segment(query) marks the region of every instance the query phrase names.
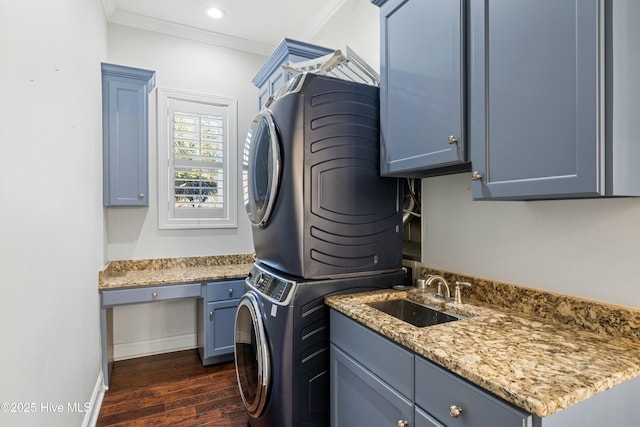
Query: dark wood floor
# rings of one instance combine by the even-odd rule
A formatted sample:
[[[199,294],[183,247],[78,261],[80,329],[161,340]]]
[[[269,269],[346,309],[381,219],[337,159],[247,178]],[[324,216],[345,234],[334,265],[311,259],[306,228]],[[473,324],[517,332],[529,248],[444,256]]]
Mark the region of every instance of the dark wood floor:
[[[113,426],[123,427],[162,426],[180,426],[184,427],[203,426],[230,427],[246,427],[248,418],[240,396],[236,382],[235,368],[233,362],[203,367],[195,349],[115,362],[110,380],[110,385],[104,397],[96,427]]]

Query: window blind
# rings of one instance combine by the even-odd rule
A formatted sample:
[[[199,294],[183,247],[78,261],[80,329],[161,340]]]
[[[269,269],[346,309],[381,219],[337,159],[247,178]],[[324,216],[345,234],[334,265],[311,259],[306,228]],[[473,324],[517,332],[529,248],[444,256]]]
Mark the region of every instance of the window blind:
[[[224,144],[225,138],[224,117],[217,115],[209,115],[183,111],[175,111],[173,115],[173,177],[174,209],[223,209],[225,188],[224,159],[225,153]]]

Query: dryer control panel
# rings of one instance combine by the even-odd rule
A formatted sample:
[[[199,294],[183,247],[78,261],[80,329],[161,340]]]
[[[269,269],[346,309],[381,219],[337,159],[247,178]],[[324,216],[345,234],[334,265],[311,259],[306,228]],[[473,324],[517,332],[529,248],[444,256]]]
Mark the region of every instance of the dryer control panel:
[[[251,269],[247,278],[246,277],[246,282],[274,302],[285,305],[289,302],[289,296],[293,294],[292,290],[295,286],[296,282],[292,280],[288,280],[281,277],[277,276],[261,267],[254,264]]]

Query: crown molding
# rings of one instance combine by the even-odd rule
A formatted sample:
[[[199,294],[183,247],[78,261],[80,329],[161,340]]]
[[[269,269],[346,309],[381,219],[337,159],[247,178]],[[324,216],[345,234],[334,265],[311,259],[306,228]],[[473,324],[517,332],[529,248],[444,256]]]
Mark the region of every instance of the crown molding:
[[[320,46],[288,38],[284,38],[273,51],[269,56],[261,68],[252,80],[256,87],[261,87],[269,78],[274,71],[281,66],[286,59],[291,55],[298,56],[304,58],[311,59],[332,53],[334,50]]]
[[[317,15],[317,18],[310,22],[302,38],[305,40],[311,40],[328,22],[337,12],[348,0],[331,0],[321,13]]]
[[[215,45],[262,55],[269,55],[274,47],[266,44],[243,39],[179,24],[167,21],[118,10],[114,9],[112,0],[103,0],[103,4],[105,8],[105,13],[109,22],[113,23],[142,29]],[[107,8],[111,6],[111,13]]]

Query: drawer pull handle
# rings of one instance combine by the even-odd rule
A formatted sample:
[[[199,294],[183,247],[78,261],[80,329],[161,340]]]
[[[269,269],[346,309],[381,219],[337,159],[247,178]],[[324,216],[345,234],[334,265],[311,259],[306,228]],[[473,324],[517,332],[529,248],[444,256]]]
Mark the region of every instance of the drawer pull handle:
[[[233,295],[233,290],[231,287],[228,292],[229,293],[229,297],[232,297]]]
[[[211,311],[209,313],[209,320],[212,321],[213,321],[214,317],[214,313],[215,312]]]
[[[451,417],[455,418],[459,417],[462,413],[463,412],[462,408],[456,405],[451,405],[449,408],[449,413]]]
[[[482,179],[482,175],[477,171],[474,171],[471,175],[471,179],[474,181],[478,181]]]
[[[151,299],[156,299],[158,295],[157,292],[152,292],[151,297],[153,298]]]
[[[450,144],[454,144],[458,142],[458,139],[453,135],[452,135],[448,137],[448,143]]]
[[[397,427],[408,427],[408,422],[404,420],[398,420],[396,426]]]

